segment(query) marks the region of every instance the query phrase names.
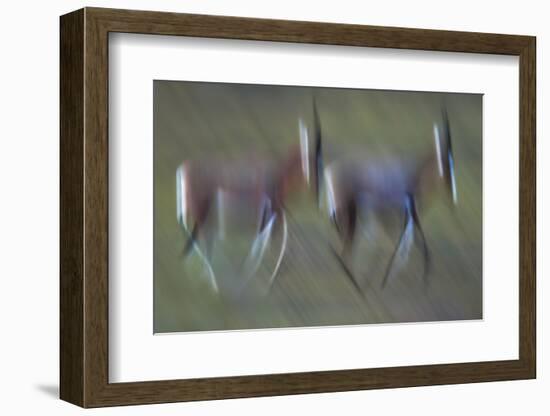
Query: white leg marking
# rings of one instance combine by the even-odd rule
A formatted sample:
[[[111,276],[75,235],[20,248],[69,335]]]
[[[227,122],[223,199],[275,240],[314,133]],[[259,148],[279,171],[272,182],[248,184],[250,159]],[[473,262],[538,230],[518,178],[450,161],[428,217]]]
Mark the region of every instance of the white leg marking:
[[[271,216],[271,200],[267,197],[263,197],[261,201],[258,213],[259,214],[258,221],[258,232],[262,224],[263,219],[266,214]]]
[[[333,171],[332,166],[328,166],[325,170],[324,174],[326,186],[326,194],[328,209],[331,216],[335,214],[336,210],[335,196],[334,192],[333,175]]]
[[[438,127],[436,123],[435,122],[433,126],[435,143],[437,155],[438,168],[440,176],[441,177],[443,177],[443,171],[442,160],[441,149],[439,131]]]
[[[409,256],[410,252],[414,239],[414,223],[412,217],[409,217],[403,236],[400,246],[397,253],[397,257],[401,260],[402,263],[406,262]]]
[[[302,169],[307,185],[310,181],[309,162],[309,142],[308,131],[307,127],[301,118],[299,120],[299,125],[300,143],[301,155]]]
[[[457,192],[455,175],[454,168],[454,160],[453,156],[449,153],[449,160],[451,179],[451,186],[452,192],[453,202],[456,206],[457,202]]]
[[[242,287],[244,288],[247,284],[249,280],[257,271],[265,254],[266,249],[271,236],[274,223],[276,218],[276,214],[273,214],[263,230],[255,239],[252,245],[250,252],[245,261],[243,269],[244,271],[244,281]]]
[[[268,290],[271,289],[279,269],[286,250],[287,241],[288,237],[287,225],[286,216],[284,212],[282,213],[283,227],[283,238],[281,246],[281,250],[275,267],[269,281]]]
[[[210,264],[210,263],[199,247],[198,244],[195,243],[193,247],[203,262],[207,271],[210,283],[212,287],[216,293],[219,293],[219,290],[214,272]]]
[[[414,240],[414,223],[412,218],[413,217],[409,215],[405,228],[401,236],[395,255],[392,259],[385,280],[390,280],[396,270],[399,270],[406,262],[408,258],[412,244]]]
[[[187,187],[185,171],[183,163],[176,171],[176,180],[177,202],[177,218],[179,223],[187,230],[187,222],[186,224],[187,216]]]

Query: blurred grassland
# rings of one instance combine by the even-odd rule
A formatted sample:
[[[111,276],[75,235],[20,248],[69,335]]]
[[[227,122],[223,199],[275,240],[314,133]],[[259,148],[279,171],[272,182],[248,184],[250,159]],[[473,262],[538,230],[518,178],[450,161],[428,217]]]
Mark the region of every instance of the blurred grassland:
[[[169,81],[154,81],[154,332],[167,332],[430,321],[482,319],[482,95],[248,85]],[[432,255],[432,267],[429,286],[423,285],[421,254],[417,248],[412,251],[407,266],[398,271],[383,291],[380,286],[384,271],[402,227],[402,214],[396,212],[395,221],[383,224],[375,219],[363,223],[354,255],[354,266],[363,289],[364,298],[354,289],[331,253],[329,245],[339,248],[339,242],[325,211],[319,210],[312,195],[306,191],[289,202],[289,238],[287,251],[275,284],[269,295],[263,296],[262,291],[273,268],[281,235],[274,236],[275,242],[258,273],[239,297],[235,289],[242,285],[239,267],[252,241],[252,234],[230,229],[228,239],[214,247],[213,266],[220,283],[220,295],[211,289],[198,256],[181,259],[185,236],[176,220],[175,172],[181,161],[221,156],[232,160],[249,151],[281,158],[290,146],[298,143],[298,116],[312,126],[312,98],[315,94],[321,122],[327,163],[341,156],[368,154],[369,158],[386,155],[413,158],[433,150],[433,123],[440,120],[442,102],[448,109],[456,168],[458,206],[452,209],[444,192],[419,206],[420,216]]]

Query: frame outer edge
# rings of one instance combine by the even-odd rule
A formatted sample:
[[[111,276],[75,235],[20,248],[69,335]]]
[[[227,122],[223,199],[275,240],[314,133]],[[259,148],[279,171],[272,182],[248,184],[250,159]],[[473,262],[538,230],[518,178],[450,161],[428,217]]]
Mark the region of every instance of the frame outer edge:
[[[103,22],[108,31],[130,33],[184,36],[259,41],[309,43],[316,44],[403,49],[492,54],[519,55],[531,38],[530,36],[429,29],[306,21],[302,21],[216,15],[208,15],[90,7],[85,9],[89,17]]]
[[[83,197],[84,193],[83,178],[84,159],[83,154],[84,128],[84,79],[83,75],[84,63],[84,14],[82,9],[60,17],[60,206],[60,392],[61,399],[79,406],[84,406],[84,352],[85,348],[84,331],[84,290],[83,257],[84,253],[83,232]]]
[[[109,255],[108,240],[109,229],[108,190],[108,31],[92,8],[84,8],[84,65],[83,69],[84,83],[84,142],[83,146],[84,164],[83,179],[85,191],[83,201],[85,215],[83,221],[85,250],[83,258],[84,280],[84,336],[85,340],[84,357],[84,400],[83,407],[95,407],[108,385],[108,314],[109,302],[108,298],[109,274],[108,259]]]
[[[61,250],[61,398],[84,407],[90,407],[310,393],[523,379],[535,377],[535,217],[535,167],[535,37],[523,36],[441,31],[257,19],[94,8],[85,8],[61,18]],[[521,243],[520,248],[520,360],[349,370],[327,372],[299,373],[109,384],[108,379],[108,35],[110,31],[120,32],[335,44],[463,52],[520,55],[520,190],[528,196],[520,198]],[[331,29],[327,35],[318,31],[324,27]]]
[[[529,37],[520,55],[520,197],[520,322],[520,359],[525,367],[526,378],[536,378],[536,37]]]

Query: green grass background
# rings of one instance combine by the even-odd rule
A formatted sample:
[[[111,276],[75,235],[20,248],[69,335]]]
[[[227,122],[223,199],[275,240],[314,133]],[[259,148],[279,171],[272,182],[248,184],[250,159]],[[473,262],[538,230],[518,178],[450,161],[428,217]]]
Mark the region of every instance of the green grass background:
[[[478,319],[482,318],[482,95],[248,85],[169,81],[154,81],[154,332],[266,328]],[[230,229],[226,240],[214,247],[213,266],[221,285],[219,295],[211,289],[198,255],[183,261],[181,254],[186,239],[176,220],[175,170],[183,160],[216,157],[236,158],[245,153],[255,152],[272,157],[284,155],[289,146],[298,143],[298,117],[312,123],[312,96],[316,99],[323,128],[326,162],[348,155],[393,155],[404,158],[413,158],[433,149],[433,122],[439,120],[442,103],[446,104],[451,124],[459,203],[453,211],[444,192],[438,193],[429,204],[420,205],[420,215],[433,258],[429,286],[422,284],[421,252],[413,250],[407,266],[396,273],[385,289],[380,288],[383,272],[399,236],[403,219],[399,213],[388,225],[373,219],[368,229],[361,231],[353,262],[365,296],[360,296],[344,275],[328,246],[340,247],[325,211],[319,210],[312,195],[306,192],[289,201],[289,239],[287,253],[272,291],[265,297],[263,289],[275,262],[281,236],[275,236],[273,250],[268,253],[258,273],[240,295],[236,290],[242,283],[239,267],[251,243],[252,233]]]

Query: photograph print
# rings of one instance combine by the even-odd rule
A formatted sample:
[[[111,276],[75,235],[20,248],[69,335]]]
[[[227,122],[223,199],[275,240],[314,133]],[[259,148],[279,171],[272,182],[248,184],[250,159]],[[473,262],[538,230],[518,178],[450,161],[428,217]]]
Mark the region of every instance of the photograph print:
[[[154,333],[167,333],[473,320],[482,320],[482,94],[378,90],[157,80],[153,82],[154,100],[153,159],[154,173]]]

